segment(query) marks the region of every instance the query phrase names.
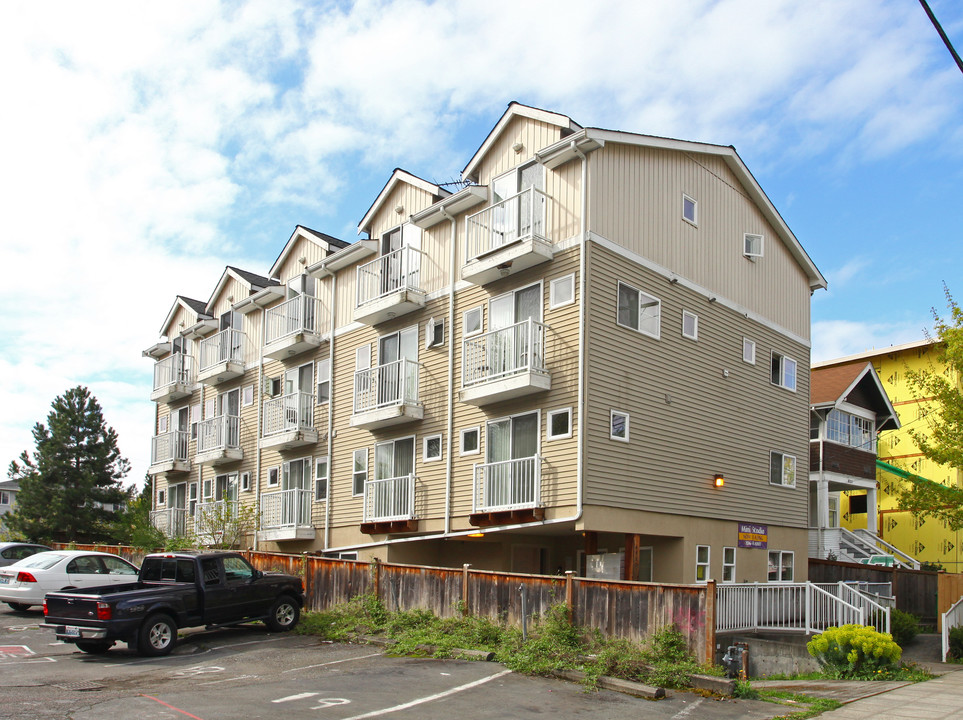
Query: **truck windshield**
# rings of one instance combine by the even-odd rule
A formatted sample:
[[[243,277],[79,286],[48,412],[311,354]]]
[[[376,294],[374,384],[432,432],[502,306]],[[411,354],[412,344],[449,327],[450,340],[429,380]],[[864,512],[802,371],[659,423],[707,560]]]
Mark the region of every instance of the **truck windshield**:
[[[194,561],[190,559],[178,558],[146,558],[143,563],[142,574],[143,581],[159,582],[163,581],[172,582],[186,582],[193,583],[195,579]]]

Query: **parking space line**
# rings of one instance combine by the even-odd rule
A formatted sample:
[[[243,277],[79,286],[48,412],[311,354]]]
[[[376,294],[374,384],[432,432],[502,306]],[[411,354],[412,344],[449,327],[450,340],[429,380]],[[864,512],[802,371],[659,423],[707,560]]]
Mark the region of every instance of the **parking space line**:
[[[502,671],[478,680],[438,693],[395,706],[347,718],[344,720],[363,720],[367,718],[378,717],[382,715],[407,709],[436,700],[453,695],[466,690],[476,687],[503,676],[513,671],[507,669]]]
[[[305,692],[273,700],[271,702],[276,704],[299,700],[313,697],[319,694],[318,692]]]
[[[365,659],[373,657],[380,656],[381,652],[361,656],[348,658],[317,664],[284,670],[281,674],[307,669],[332,665],[351,661]]]
[[[170,709],[182,714],[195,720],[201,720],[203,719],[191,713],[176,707],[157,698],[143,693],[141,696],[148,699],[153,700]]]

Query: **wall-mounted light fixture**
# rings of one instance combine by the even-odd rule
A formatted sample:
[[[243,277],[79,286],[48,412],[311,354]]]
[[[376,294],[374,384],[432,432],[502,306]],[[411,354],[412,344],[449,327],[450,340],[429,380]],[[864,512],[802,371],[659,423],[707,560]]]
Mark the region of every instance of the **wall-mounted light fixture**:
[[[467,534],[467,537],[472,538],[482,538],[486,535],[483,533],[480,532],[476,533],[471,533]]]
[[[513,144],[512,148],[513,150],[516,154],[521,153],[524,147],[523,143],[519,142],[517,142]]]
[[[400,204],[394,208],[394,212],[399,215],[403,214],[404,210],[404,206]]]
[[[725,477],[720,473],[716,473],[713,480],[714,482],[714,486],[718,488],[719,487],[723,487],[725,483]]]

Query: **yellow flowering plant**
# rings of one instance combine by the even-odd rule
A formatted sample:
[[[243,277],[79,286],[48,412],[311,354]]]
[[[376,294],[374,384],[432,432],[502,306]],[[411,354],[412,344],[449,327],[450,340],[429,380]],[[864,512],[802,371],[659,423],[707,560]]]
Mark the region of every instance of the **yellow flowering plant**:
[[[852,624],[828,628],[822,633],[814,636],[807,644],[808,651],[819,663],[827,675],[839,678],[871,678],[898,668],[902,652],[890,634],[877,632],[873,627]]]

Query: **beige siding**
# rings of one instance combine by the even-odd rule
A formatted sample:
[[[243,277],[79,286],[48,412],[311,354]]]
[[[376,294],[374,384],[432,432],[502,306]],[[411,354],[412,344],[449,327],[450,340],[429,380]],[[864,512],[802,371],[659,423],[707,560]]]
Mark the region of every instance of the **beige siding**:
[[[401,181],[392,189],[371,221],[369,226],[370,238],[375,239],[380,238],[382,234],[406,222],[409,216],[429,207],[434,202],[434,196],[422,189]],[[402,209],[401,213],[395,212],[399,205]]]
[[[560,137],[560,128],[554,125],[522,117],[515,117],[510,122],[479,164],[477,169],[478,183],[484,185],[490,184],[491,179],[531,160],[535,152],[557,141]],[[523,144],[521,151],[516,153],[512,147],[517,143]]]
[[[319,245],[299,234],[287,256],[278,271],[276,279],[283,284],[305,272],[305,268],[309,267],[322,260],[326,255],[324,249]],[[305,262],[300,262],[303,257]]]
[[[197,315],[193,311],[186,309],[183,305],[178,305],[172,316],[170,324],[167,329],[167,333],[166,338],[169,340],[179,335],[181,331],[193,325],[197,322]]]

